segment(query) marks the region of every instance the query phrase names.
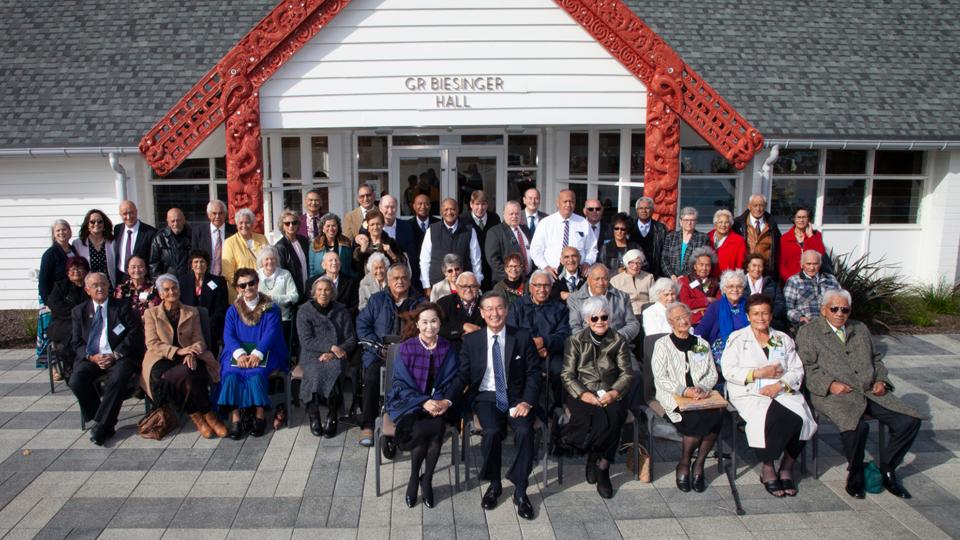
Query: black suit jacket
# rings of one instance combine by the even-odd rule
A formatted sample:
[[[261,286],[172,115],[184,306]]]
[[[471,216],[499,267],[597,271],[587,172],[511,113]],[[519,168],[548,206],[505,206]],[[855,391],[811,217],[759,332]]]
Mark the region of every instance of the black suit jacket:
[[[512,408],[522,401],[534,407],[538,403],[542,375],[541,362],[528,331],[507,327],[504,349],[504,360],[508,405]],[[492,341],[488,342],[486,329],[469,334],[464,337],[460,357],[460,366],[457,384],[452,385],[446,398],[454,401],[467,390],[467,405],[471,404],[477,393],[487,368],[487,352]]]
[[[274,245],[278,252],[279,265],[290,272],[295,281],[295,285],[299,295],[299,303],[303,302],[306,298],[306,290],[304,285],[305,279],[310,276],[304,276],[301,265],[291,242],[285,235]],[[308,238],[297,234],[297,241],[300,245],[303,254],[305,258],[305,262],[309,274],[310,243]]]
[[[438,306],[442,309],[445,316],[445,322],[442,323],[439,331],[439,335],[452,343],[458,352],[462,344],[463,335],[463,323],[470,323],[484,328],[484,322],[480,314],[479,301],[476,302],[472,314],[468,315],[463,303],[457,294],[451,294],[440,298],[437,302]]]
[[[490,269],[492,282],[497,283],[505,278],[504,265],[504,258],[511,254],[520,253],[520,245],[510,226],[504,223],[500,223],[488,231],[485,242],[484,258],[487,265]],[[519,228],[526,238],[528,245],[532,239],[527,225],[520,224]]]
[[[658,221],[651,219],[650,228],[648,232],[648,236],[653,235],[651,245],[649,250],[643,249],[645,257],[647,262],[646,269],[656,277],[662,277],[661,262],[664,240],[668,232],[666,226]],[[631,228],[629,234],[630,239],[643,247],[645,243],[637,224],[637,218],[631,220]]]
[[[492,272],[485,255],[485,245],[487,233],[502,222],[496,213],[489,210],[488,209],[482,230],[477,224],[468,206],[466,211],[461,214],[459,218],[462,223],[468,223],[476,232],[477,238],[481,253],[482,270],[484,278],[481,284],[482,290],[489,290],[494,282],[491,275]]]
[[[560,293],[563,292],[575,292],[583,287],[586,282],[586,277],[578,269],[577,280],[577,286],[575,290],[571,291],[569,285],[568,281],[559,278],[555,280],[552,286],[550,296],[550,300],[554,300],[565,304],[565,300],[561,299]],[[563,270],[561,268],[560,273],[562,274]]]
[[[156,233],[156,228],[140,220],[136,239],[131,254],[140,257],[149,264],[150,256],[150,251],[153,238]],[[116,255],[116,259],[115,263],[118,271],[118,282],[122,283],[127,277],[125,273],[126,268],[121,268],[123,239],[122,237],[125,233],[125,226],[122,222],[114,226],[114,250]]]
[[[181,292],[180,300],[183,304],[195,307],[205,307],[209,313],[211,334],[214,342],[222,341],[225,316],[229,306],[226,280],[221,276],[216,276],[207,272],[204,277],[200,295],[196,294],[194,274],[192,272],[178,277]],[[214,349],[211,344],[209,348]]]
[[[203,222],[203,223],[191,226],[191,249],[202,250],[212,257],[213,255],[213,247],[211,242],[210,229],[210,222]],[[224,228],[224,242],[231,236],[236,233],[236,226],[229,223],[225,223]]]
[[[108,341],[113,352],[119,357],[119,361],[128,362],[140,367],[145,350],[145,338],[142,321],[137,311],[133,309],[129,302],[125,300],[110,298],[107,303],[107,327]],[[92,300],[87,300],[73,309],[71,313],[72,323],[72,336],[71,345],[75,354],[75,364],[86,360],[86,346],[91,323],[95,312]]]

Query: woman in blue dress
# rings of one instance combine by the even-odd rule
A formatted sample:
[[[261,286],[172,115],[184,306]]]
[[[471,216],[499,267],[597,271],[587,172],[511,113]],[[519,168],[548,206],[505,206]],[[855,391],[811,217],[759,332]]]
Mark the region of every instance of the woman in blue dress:
[[[718,380],[716,388],[722,390],[724,381],[720,372],[719,362],[725,348],[726,342],[731,333],[748,326],[745,304],[748,295],[744,294],[747,284],[746,276],[742,270],[725,270],[721,275],[719,284],[721,292],[720,298],[709,306],[705,314],[696,327],[694,333],[703,338],[710,344],[711,351],[718,371]]]
[[[283,335],[280,310],[267,295],[258,291],[259,279],[256,270],[241,267],[233,275],[233,285],[237,291],[237,298],[227,312],[224,327],[224,346],[220,357],[221,375],[221,389],[218,404],[230,412],[231,425],[229,435],[231,439],[238,440],[244,435],[241,425],[241,410],[254,409],[254,418],[251,433],[256,437],[263,436],[265,428],[264,408],[271,405],[268,389],[268,377],[275,370],[288,368],[288,351]]]
[[[452,417],[450,409],[453,403],[443,398],[458,374],[458,358],[450,343],[439,336],[442,311],[435,303],[424,303],[408,315],[403,315],[407,321],[402,336],[406,339],[401,343],[393,368],[392,384],[386,400],[386,410],[396,425],[396,437],[398,448],[411,451],[411,471],[405,498],[408,507],[415,506],[419,487],[425,507],[433,508],[435,504],[432,488],[433,474],[440,455],[447,419]],[[425,461],[422,476],[420,470]]]

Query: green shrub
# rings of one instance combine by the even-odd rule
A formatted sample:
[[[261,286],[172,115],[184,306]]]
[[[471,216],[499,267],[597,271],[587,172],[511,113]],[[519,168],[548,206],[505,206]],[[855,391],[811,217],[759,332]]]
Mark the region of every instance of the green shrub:
[[[873,327],[889,328],[889,324],[895,321],[898,314],[895,308],[895,299],[905,288],[896,265],[885,263],[885,258],[870,262],[866,255],[852,260],[850,254],[835,255],[832,250],[828,255],[832,262],[835,276],[842,287],[850,293],[853,302],[851,317]]]
[[[938,322],[934,314],[928,307],[922,298],[913,294],[902,294],[894,298],[894,313],[893,322],[898,322],[920,327],[928,327],[935,326]]]
[[[950,284],[945,280],[941,279],[937,284],[925,285],[912,287],[910,292],[921,300],[926,308],[931,312],[939,314],[955,315],[960,314],[960,285],[956,284]]]

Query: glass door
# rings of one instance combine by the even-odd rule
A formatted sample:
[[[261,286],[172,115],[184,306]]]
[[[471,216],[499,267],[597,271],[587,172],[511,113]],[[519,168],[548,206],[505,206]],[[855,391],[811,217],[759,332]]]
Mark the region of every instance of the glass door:
[[[391,159],[390,192],[398,194],[400,215],[404,217],[412,216],[412,201],[418,194],[425,193],[431,198],[431,215],[439,216],[440,201],[448,197],[457,200],[461,214],[469,205],[470,196],[474,190],[482,190],[487,193],[490,211],[499,212],[506,194],[504,153],[502,149],[452,147],[440,148],[393,149]]]
[[[439,215],[440,201],[444,195],[441,191],[447,168],[447,154],[445,150],[439,149],[394,149],[392,156],[392,165],[390,193],[396,193],[399,204],[399,216],[408,217],[413,215],[412,204],[415,197],[420,194],[425,194],[429,196],[431,201],[431,215]]]
[[[469,207],[470,197],[475,190],[483,190],[487,196],[489,210],[499,213],[506,196],[504,153],[502,148],[498,149],[461,147],[450,149],[450,161],[451,167],[447,192],[458,201],[461,213]]]

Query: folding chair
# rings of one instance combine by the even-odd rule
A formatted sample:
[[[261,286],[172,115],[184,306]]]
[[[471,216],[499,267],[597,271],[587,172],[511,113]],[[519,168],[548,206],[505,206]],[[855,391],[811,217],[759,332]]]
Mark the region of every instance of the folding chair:
[[[819,479],[819,441],[820,431],[819,428],[812,438],[812,459],[815,478]],[[864,422],[871,422],[876,421],[878,426],[878,450],[881,454],[885,446],[885,439],[886,427],[874,417],[864,414]],[[818,425],[822,426],[822,422],[821,418],[825,419],[829,421],[828,417],[822,416],[818,411],[813,410],[814,419]],[[805,461],[805,452],[801,455],[801,459]]]
[[[381,371],[380,395],[384,404],[381,408],[381,414],[375,419],[374,434],[374,450],[376,455],[375,470],[376,496],[381,496],[381,470],[383,458],[393,460],[396,456],[398,449],[394,440],[397,427],[386,410],[385,399],[388,384],[393,380],[393,364],[398,354],[400,344],[394,343],[388,347]],[[459,460],[460,454],[458,443],[460,436],[455,426],[447,426],[444,438],[448,432],[451,436],[451,463],[454,467],[455,481],[455,491],[460,492]]]
[[[632,411],[628,411],[626,422],[632,423],[633,433],[633,454],[634,463],[640,464],[640,420]],[[558,428],[564,425],[569,421],[571,414],[568,408],[564,407],[562,412],[558,410],[554,413],[560,415],[557,421]],[[557,455],[558,484],[563,485],[563,453]],[[636,475],[638,480],[640,479],[641,469],[638,465]],[[544,484],[546,485],[546,473]]]

